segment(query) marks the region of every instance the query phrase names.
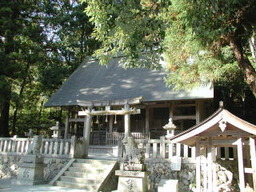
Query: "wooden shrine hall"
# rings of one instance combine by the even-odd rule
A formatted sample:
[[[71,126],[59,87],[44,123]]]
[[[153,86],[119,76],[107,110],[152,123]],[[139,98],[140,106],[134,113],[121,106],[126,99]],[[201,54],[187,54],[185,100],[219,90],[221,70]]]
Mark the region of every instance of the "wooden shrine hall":
[[[196,147],[196,183],[197,191],[201,191],[203,187],[203,191],[212,192],[219,191],[216,176],[216,158],[220,155],[222,146],[233,149],[235,154],[232,160],[237,161],[238,169],[238,184],[241,192],[245,190],[247,183],[255,192],[256,190],[256,126],[245,121],[239,118],[223,108],[221,108],[208,118],[199,124],[171,138],[172,142],[175,142],[185,144]],[[203,180],[201,179],[203,174]]]
[[[171,117],[177,127],[176,133],[186,129],[200,122],[211,113],[209,105],[211,104],[213,97],[213,89],[211,85],[205,85],[189,91],[182,90],[177,92],[173,87],[167,87],[164,79],[167,74],[166,69],[156,70],[152,70],[144,68],[123,68],[122,57],[117,57],[110,60],[107,66],[100,65],[98,60],[91,58],[86,59],[48,101],[45,105],[47,107],[60,107],[66,112],[65,129],[61,137],[69,138],[73,135],[86,138],[90,145],[117,145],[117,141],[127,133],[131,134],[136,138],[158,138],[166,133],[163,127]]]

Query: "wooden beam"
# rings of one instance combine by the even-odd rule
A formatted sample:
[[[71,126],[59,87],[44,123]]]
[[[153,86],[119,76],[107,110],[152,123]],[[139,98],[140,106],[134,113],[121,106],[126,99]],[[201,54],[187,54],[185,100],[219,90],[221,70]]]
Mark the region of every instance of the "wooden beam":
[[[174,102],[175,107],[189,107],[193,106],[191,107],[196,106],[196,103],[186,104],[175,104]]]
[[[239,179],[239,183],[240,191],[243,191],[245,187],[245,183],[244,170],[243,155],[243,143],[242,138],[239,138],[237,142],[237,147],[238,163]]]
[[[84,122],[84,118],[72,118],[68,120],[70,121],[68,122]]]
[[[252,168],[253,174],[252,172],[253,180],[253,188],[255,192],[256,192],[256,155],[255,138],[250,137],[249,144],[250,142],[250,150],[251,162]]]
[[[239,139],[227,139],[229,140],[225,139],[227,140],[223,139],[216,139],[212,138],[212,145],[217,146],[226,147],[230,146],[230,147],[234,145],[237,145],[237,143]],[[203,145],[207,145],[208,141],[201,141],[199,142]],[[248,142],[247,141],[243,141],[242,145],[248,145]]]
[[[174,120],[188,120],[186,119],[196,120],[196,115],[192,115],[182,116],[175,116],[174,114],[173,119]]]
[[[140,114],[140,109],[130,108],[129,109],[113,110],[103,110],[97,111],[93,110],[89,111],[88,110],[82,111],[78,111],[78,115],[81,116],[93,115],[91,116],[100,115],[118,115],[135,114]]]
[[[137,98],[123,99],[116,100],[104,101],[88,101],[82,102],[81,101],[80,106],[92,107],[96,107],[109,106],[107,105],[112,106],[118,106],[128,104],[132,105],[136,104],[140,104],[143,98],[144,97],[135,97]]]
[[[223,132],[220,130],[214,130],[206,132],[200,134],[200,136],[204,137],[205,135],[205,137],[210,136],[208,137],[219,136],[225,136],[240,137],[238,138],[243,137],[250,137],[251,135],[252,134],[243,131],[233,130],[227,130]]]

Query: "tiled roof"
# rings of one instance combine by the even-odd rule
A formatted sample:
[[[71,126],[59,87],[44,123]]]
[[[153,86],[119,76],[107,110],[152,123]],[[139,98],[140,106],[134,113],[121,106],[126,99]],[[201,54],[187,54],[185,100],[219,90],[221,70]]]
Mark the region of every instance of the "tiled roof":
[[[189,91],[174,91],[171,87],[167,87],[164,78],[167,73],[162,70],[153,70],[142,68],[133,68],[123,69],[119,63],[120,58],[115,58],[106,66],[99,65],[98,61],[93,59],[88,59],[81,64],[69,78],[60,88],[48,101],[45,106],[49,107],[52,106],[72,106],[76,105],[81,106],[89,106],[93,104],[105,103],[115,101],[138,98],[142,97],[142,102],[157,101],[175,100],[198,99],[206,99],[213,98],[213,90],[210,85]]]

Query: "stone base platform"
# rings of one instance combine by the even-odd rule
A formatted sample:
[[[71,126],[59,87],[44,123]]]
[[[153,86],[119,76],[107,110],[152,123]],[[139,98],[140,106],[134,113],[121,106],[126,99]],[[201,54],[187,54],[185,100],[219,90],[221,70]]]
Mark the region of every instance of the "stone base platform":
[[[36,155],[27,155],[22,158],[19,164],[19,168],[18,175],[17,179],[16,184],[21,184],[32,185],[43,184],[45,183],[44,178],[44,169],[43,158],[39,157]]]
[[[130,192],[132,191],[137,192],[147,192],[148,190],[148,185],[147,178],[150,172],[146,171],[130,171],[118,170],[114,173],[119,177],[118,184],[118,190],[117,188],[116,192]]]
[[[178,180],[170,179],[161,179],[161,180],[158,186],[158,192],[169,192],[170,190],[170,188],[172,192],[178,192]]]

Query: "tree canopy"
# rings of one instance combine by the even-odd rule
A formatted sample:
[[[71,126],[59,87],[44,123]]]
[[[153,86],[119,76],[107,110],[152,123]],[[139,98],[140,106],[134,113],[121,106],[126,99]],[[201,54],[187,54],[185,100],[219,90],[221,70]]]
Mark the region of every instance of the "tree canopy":
[[[164,58],[169,74],[166,78],[167,85],[175,85],[178,89],[189,88],[202,83],[214,82],[223,98],[242,101],[247,100],[248,86],[255,96],[255,74],[256,52],[255,29],[256,16],[255,7],[255,0],[231,0],[227,2],[223,0],[210,1],[206,0],[117,0],[35,0],[31,1],[25,0],[2,0],[0,6],[0,136],[5,136],[17,134],[22,135],[30,128],[39,130],[43,127],[50,127],[49,123],[54,123],[48,118],[60,118],[62,110],[44,109],[43,105],[48,98],[87,56],[94,54],[104,64],[112,57],[122,55],[126,56],[123,61],[124,67],[138,67],[159,68],[159,59]]]
[[[49,110],[42,107],[48,98],[76,68],[81,62],[85,58],[90,55],[98,45],[97,41],[91,36],[93,25],[89,23],[88,18],[83,12],[87,4],[80,3],[76,0],[69,1],[61,0],[44,0],[26,1],[15,0],[9,1],[0,1],[0,54],[1,58],[0,63],[0,136],[8,136],[9,133],[23,135],[30,128],[34,129],[38,132],[39,128],[50,126],[51,121],[49,115],[59,119],[59,114],[55,115],[49,114]]]
[[[254,95],[256,97],[256,84],[255,61],[255,41],[252,41],[255,36],[256,8],[256,4],[255,0],[232,0],[228,1],[220,0],[215,1],[201,0],[194,0],[190,1],[182,0],[122,0],[118,1],[114,0],[81,0],[89,4],[87,5],[86,12],[95,26],[93,35],[102,42],[102,47],[94,53],[101,61],[101,63],[107,63],[108,59],[121,53],[127,56],[128,66],[157,67],[157,65],[147,66],[146,62],[135,62],[141,58],[158,59],[163,56],[168,66],[169,75],[166,79],[167,83],[174,85],[179,89],[188,88],[204,83],[215,82],[227,79],[235,74],[240,73]]]

